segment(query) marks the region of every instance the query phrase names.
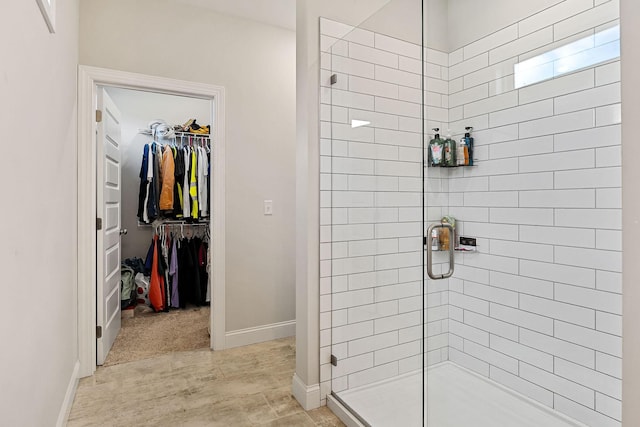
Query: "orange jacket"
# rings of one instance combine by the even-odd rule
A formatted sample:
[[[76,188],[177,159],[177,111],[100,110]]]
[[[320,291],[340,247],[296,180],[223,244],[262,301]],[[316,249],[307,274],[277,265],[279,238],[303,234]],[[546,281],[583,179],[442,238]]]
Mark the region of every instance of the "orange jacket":
[[[158,237],[156,234],[153,241],[154,243],[151,276],[149,288],[149,299],[152,306],[156,312],[162,311],[164,308],[165,295],[164,291],[165,285],[163,276],[158,273],[159,253]]]
[[[174,199],[175,165],[173,151],[169,145],[164,147],[161,171],[161,189],[159,207],[161,211],[173,211]]]

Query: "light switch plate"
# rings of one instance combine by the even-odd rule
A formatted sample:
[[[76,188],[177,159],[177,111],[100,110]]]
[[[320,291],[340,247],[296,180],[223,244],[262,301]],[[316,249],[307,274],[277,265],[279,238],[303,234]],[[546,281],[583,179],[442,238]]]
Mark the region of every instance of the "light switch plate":
[[[264,215],[273,215],[273,201],[271,200],[265,200],[264,203]]]

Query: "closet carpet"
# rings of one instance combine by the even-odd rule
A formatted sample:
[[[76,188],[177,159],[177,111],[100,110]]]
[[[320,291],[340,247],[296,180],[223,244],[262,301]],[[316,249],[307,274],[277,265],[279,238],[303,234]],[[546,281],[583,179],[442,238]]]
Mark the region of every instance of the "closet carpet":
[[[68,427],[95,426],[185,426],[242,427],[246,426],[295,427],[336,427],[344,425],[325,407],[305,412],[291,394],[291,383],[295,367],[295,338],[286,338],[259,344],[222,351],[201,350],[168,354],[148,359],[99,368],[94,375],[80,380],[68,423]]]
[[[139,305],[135,310],[135,316],[130,318],[122,318],[122,327],[105,361],[104,366],[110,366],[157,356],[167,353],[203,349],[208,349],[210,345],[210,337],[208,331],[210,319],[210,308],[205,306],[201,307],[188,307],[184,309],[158,313],[153,312],[152,309]]]

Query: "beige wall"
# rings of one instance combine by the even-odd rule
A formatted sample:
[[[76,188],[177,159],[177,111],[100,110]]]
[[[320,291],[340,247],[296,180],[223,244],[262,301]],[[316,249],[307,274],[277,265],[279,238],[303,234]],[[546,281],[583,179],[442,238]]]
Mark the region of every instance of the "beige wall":
[[[637,403],[640,399],[640,331],[640,289],[638,285],[640,274],[640,253],[637,242],[640,237],[640,194],[637,189],[640,181],[640,170],[637,165],[637,160],[640,156],[640,146],[637,142],[637,131],[634,123],[640,115],[640,78],[638,71],[640,64],[640,53],[637,48],[637,42],[640,38],[640,3],[636,0],[620,0],[621,12],[621,36],[622,54],[621,58],[622,104],[623,218],[623,350],[623,427],[632,427],[640,425],[640,408]]]
[[[294,301],[294,247],[295,135],[295,34],[291,31],[217,14],[204,9],[163,0],[110,0],[83,0],[81,4],[80,57],[81,64],[220,85],[226,87],[227,147],[226,172],[226,329],[230,331],[293,320],[295,316]],[[274,200],[274,216],[263,216],[264,199]]]
[[[78,356],[77,336],[76,249],[76,156],[76,83],[78,32],[78,0],[58,0],[57,33],[50,34],[35,1],[3,0],[0,17],[0,94],[0,122],[4,135],[0,180],[4,183],[2,201],[2,244],[0,248],[2,271],[2,308],[0,312],[0,383],[3,389],[0,403],[1,425],[50,426],[56,425]]]

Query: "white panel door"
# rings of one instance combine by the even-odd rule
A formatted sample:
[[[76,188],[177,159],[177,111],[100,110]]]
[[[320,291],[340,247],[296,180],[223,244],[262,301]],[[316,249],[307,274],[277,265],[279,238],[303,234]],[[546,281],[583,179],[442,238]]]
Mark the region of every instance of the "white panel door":
[[[97,209],[98,215],[102,220],[102,227],[97,233],[97,325],[98,329],[97,348],[97,365],[103,365],[106,358],[121,327],[120,293],[120,284],[121,276],[120,271],[121,249],[120,240],[121,218],[121,171],[120,152],[121,134],[120,113],[111,99],[103,88],[98,88],[98,108],[102,113],[102,120],[97,125]]]

